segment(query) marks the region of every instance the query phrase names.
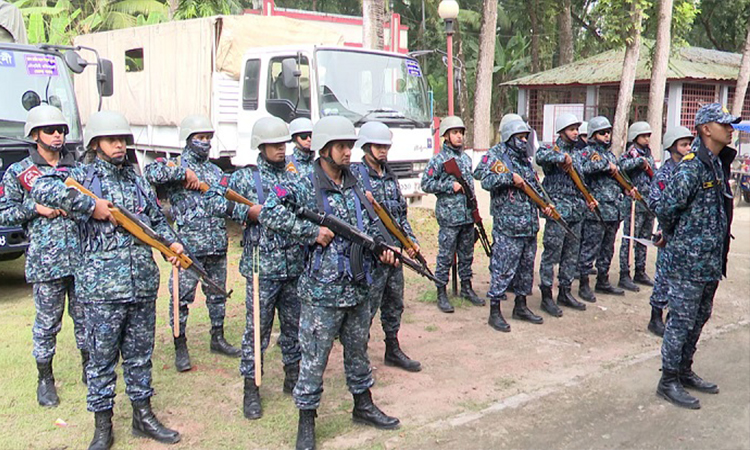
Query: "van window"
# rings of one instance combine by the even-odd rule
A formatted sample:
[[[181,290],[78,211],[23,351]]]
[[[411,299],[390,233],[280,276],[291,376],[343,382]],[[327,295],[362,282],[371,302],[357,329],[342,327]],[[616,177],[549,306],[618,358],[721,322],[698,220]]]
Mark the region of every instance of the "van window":
[[[243,93],[242,106],[244,110],[257,110],[258,106],[260,70],[261,62],[259,59],[253,59],[246,62],[243,85]]]
[[[310,110],[310,76],[309,65],[307,57],[302,56],[297,65],[297,55],[288,55],[290,56],[278,57],[272,59],[269,66],[269,86],[267,94],[267,98],[271,100],[280,99],[289,100],[292,107],[297,106],[298,110]],[[294,72],[300,70],[300,77],[294,77]]]

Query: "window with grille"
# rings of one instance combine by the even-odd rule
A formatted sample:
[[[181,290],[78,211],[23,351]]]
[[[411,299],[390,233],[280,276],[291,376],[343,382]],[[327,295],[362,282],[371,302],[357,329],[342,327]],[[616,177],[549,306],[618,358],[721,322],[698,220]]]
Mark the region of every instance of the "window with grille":
[[[690,129],[694,128],[695,116],[699,108],[706,104],[713,103],[718,101],[718,90],[715,85],[697,84],[692,84],[684,83],[682,93],[682,104],[680,121],[681,125]]]

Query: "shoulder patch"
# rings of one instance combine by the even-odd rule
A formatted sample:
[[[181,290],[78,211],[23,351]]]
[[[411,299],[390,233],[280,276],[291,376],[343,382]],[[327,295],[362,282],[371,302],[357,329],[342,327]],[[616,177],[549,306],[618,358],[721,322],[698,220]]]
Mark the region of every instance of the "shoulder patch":
[[[228,185],[228,179],[226,175],[223,175],[219,183],[222,187],[227,187]]]
[[[0,198],[3,198],[4,196],[4,185],[2,184],[0,184]]]
[[[161,163],[166,163],[166,162],[165,158],[161,157],[157,157],[155,161]]]
[[[434,168],[431,167],[428,171],[428,176],[432,176],[434,172]]]
[[[511,172],[508,168],[503,162],[498,160],[490,168],[491,172],[499,174]]]
[[[482,163],[485,163],[486,164],[489,158],[489,156],[490,155],[486,154],[482,157]]]
[[[287,196],[288,192],[284,187],[280,185],[277,185],[273,188],[275,193],[279,198],[283,198]]]
[[[663,181],[659,181],[658,184],[658,188],[663,191],[664,190],[666,186],[664,182]]]
[[[601,155],[598,152],[594,151],[591,156],[591,160],[594,161],[601,161],[602,159]]]
[[[286,166],[285,169],[287,172],[294,173],[298,173],[298,171],[296,167],[292,161],[289,161]]]
[[[689,153],[682,158],[681,161],[689,161],[695,158],[696,153],[692,152],[694,153]]]
[[[26,190],[30,192],[33,185],[37,178],[42,175],[38,168],[34,165],[32,165],[18,175],[17,177],[19,181]]]

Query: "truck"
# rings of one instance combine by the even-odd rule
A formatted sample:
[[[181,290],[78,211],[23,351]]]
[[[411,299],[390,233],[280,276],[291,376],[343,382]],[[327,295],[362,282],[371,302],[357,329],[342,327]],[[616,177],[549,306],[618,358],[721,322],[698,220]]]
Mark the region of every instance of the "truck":
[[[352,120],[357,128],[370,119],[384,122],[392,129],[394,145],[389,155],[390,165],[397,175],[404,195],[417,200],[421,195],[420,176],[433,152],[431,106],[424,76],[417,60],[405,54],[350,47],[335,27],[286,17],[244,15],[240,16],[219,16],[83,35],[76,38],[75,44],[94,48],[113,61],[118,93],[104,101],[104,108],[123,112],[129,120],[135,136],[135,154],[141,167],[160,156],[173,156],[180,153],[185,144],[178,139],[178,123],[189,114],[202,114],[210,118],[216,130],[210,157],[226,170],[255,163],[258,152],[250,146],[252,125],[262,116],[277,116],[288,122],[298,117],[309,117],[313,122],[327,115],[342,115]],[[96,103],[89,98],[94,77],[90,75],[75,80],[84,119]],[[355,148],[352,161],[361,159],[361,149]]]

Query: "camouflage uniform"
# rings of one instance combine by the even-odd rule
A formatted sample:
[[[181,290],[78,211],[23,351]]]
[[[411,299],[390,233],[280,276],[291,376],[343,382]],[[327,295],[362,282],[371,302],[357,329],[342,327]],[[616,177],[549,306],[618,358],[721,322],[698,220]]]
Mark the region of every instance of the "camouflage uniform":
[[[525,148],[519,151],[501,143],[489,149],[474,171],[474,178],[481,181],[482,187],[491,193],[491,214],[493,218],[493,251],[490,263],[491,286],[487,296],[494,302],[498,302],[513,281],[515,295],[524,296],[531,294],[533,283],[533,268],[537,245],[536,235],[539,229],[538,208],[525,193],[515,187],[513,183],[513,173],[518,173],[525,181],[539,190],[540,188]]]
[[[36,314],[32,330],[33,342],[33,356],[38,361],[50,361],[56,352],[56,337],[61,329],[66,294],[68,298],[68,313],[73,321],[75,338],[78,349],[85,350],[85,332],[83,308],[75,294],[73,275],[79,260],[80,246],[76,223],[72,218],[61,216],[51,219],[39,215],[36,210],[36,203],[30,194],[36,173],[45,174],[56,172],[35,149],[29,149],[30,156],[10,166],[5,173],[0,188],[0,226],[23,226],[31,241],[26,254],[25,273],[27,282],[33,283],[33,292]],[[72,153],[63,152],[57,167],[76,167]]]
[[[579,255],[581,230],[584,214],[587,209],[583,196],[573,182],[571,178],[559,165],[565,160],[565,154],[570,155],[577,170],[581,171],[582,153],[576,148],[574,143],[567,143],[558,137],[554,148],[544,147],[540,148],[536,156],[536,162],[543,168],[545,175],[543,184],[557,210],[576,235],[575,239],[567,235],[566,231],[552,219],[546,219],[543,241],[544,248],[539,269],[541,287],[552,287],[554,275],[554,265],[559,263],[558,274],[558,282],[560,287],[569,288],[576,275]]]
[[[92,358],[87,366],[88,386],[88,411],[97,412],[113,409],[115,393],[115,367],[121,354],[127,393],[132,402],[145,401],[153,395],[151,384],[151,360],[154,344],[155,306],[159,283],[159,273],[150,247],[143,245],[122,228],[90,218],[94,208],[94,200],[63,185],[63,180],[69,176],[91,190],[97,195],[131,211],[152,227],[169,245],[173,242],[173,233],[164,217],[146,180],[136,174],[129,163],[119,167],[97,158],[91,165],[70,170],[61,169],[38,179],[31,193],[37,202],[68,211],[79,219],[79,231],[81,238],[81,262],[76,269],[76,292],[84,307],[87,329],[87,346]]]
[[[649,148],[641,149],[633,145],[619,157],[619,168],[629,176],[633,184],[644,197],[650,190],[652,181],[644,169],[644,163],[653,168],[655,164]],[[641,202],[636,202],[635,209],[634,233],[635,237],[651,240],[653,231],[654,217],[649,213]],[[634,242],[635,273],[645,273],[647,247]],[[620,247],[620,273],[629,273],[629,247],[630,243],[623,240]],[[632,201],[629,197],[625,197],[622,202],[624,219],[623,226],[623,235],[630,235],[630,209]]]
[[[305,151],[296,146],[295,147],[292,154],[286,157],[286,170],[296,174],[301,177],[305,177],[309,176],[313,169],[314,155],[314,151]]]
[[[421,181],[421,187],[424,192],[436,194],[437,198],[435,211],[439,229],[438,241],[439,249],[436,264],[435,276],[442,282],[437,288],[446,286],[448,282],[449,272],[454,253],[457,254],[459,278],[463,281],[472,279],[472,267],[475,238],[471,213],[466,204],[466,196],[461,192],[453,192],[454,177],[445,172],[443,163],[454,157],[464,178],[473,191],[472,166],[471,158],[461,150],[444,143],[441,152],[431,158],[426,168]]]
[[[657,251],[656,266],[653,290],[650,299],[651,306],[664,310],[667,306],[667,301],[668,287],[663,273],[666,269],[664,259],[664,250],[660,247]],[[667,186],[677,164],[670,156],[655,174],[650,187],[648,202],[652,211],[655,211],[661,198],[662,192]],[[663,235],[665,239],[668,239],[667,235]],[[664,229],[660,231],[664,234]]]
[[[184,185],[187,169],[192,170],[200,180],[211,186],[217,184],[224,175],[220,168],[187,146],[183,151],[181,158],[169,160],[176,165],[170,168],[166,159],[159,158],[144,169],[144,176],[153,186],[164,186],[177,227],[178,233],[184,245],[206,270],[211,278],[221,287],[225,287],[227,262],[226,255],[228,243],[225,218],[228,216],[226,210],[208,211],[205,195],[200,191],[187,189]],[[194,302],[199,279],[191,273],[182,271],[179,277],[180,309],[179,313],[180,335],[185,334],[189,312],[189,305]],[[225,317],[226,297],[203,284],[201,284],[212,327],[223,327]],[[173,302],[169,302],[170,327],[174,328]],[[174,280],[170,281],[168,290],[172,293]]]
[[[621,218],[620,207],[623,195],[620,185],[609,175],[609,163],[616,163],[616,157],[610,149],[599,143],[595,139],[591,139],[589,145],[581,152],[582,160],[581,168],[591,192],[599,203],[599,208],[605,224],[599,222],[593,212],[586,210],[580,254],[579,273],[585,275],[592,268],[595,260],[598,276],[602,277],[608,274],[614,252],[615,240]]]
[[[357,180],[348,170],[344,170],[342,184],[338,186],[324,173],[319,160],[314,163],[312,176],[300,179],[294,183],[277,187],[269,193],[259,218],[261,225],[279,233],[286,233],[308,246],[307,266],[299,278],[298,293],[301,299],[300,326],[300,342],[302,354],[299,378],[293,393],[296,406],[302,410],[318,409],[323,388],[323,375],[334,338],[338,334],[344,349],[344,365],[348,388],[354,395],[366,392],[374,383],[367,353],[370,319],[369,290],[367,285],[371,278],[357,284],[353,279],[349,262],[351,243],[337,235],[326,248],[315,244],[319,229],[317,225],[297,217],[282,198],[286,192],[301,206],[325,211],[368,233],[375,223],[364,208],[364,195],[357,186]],[[372,258],[365,254],[365,271],[373,264]],[[360,191],[361,197],[354,191]]]

